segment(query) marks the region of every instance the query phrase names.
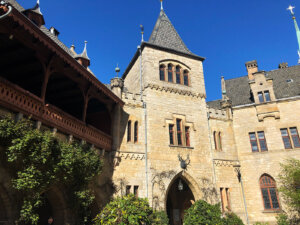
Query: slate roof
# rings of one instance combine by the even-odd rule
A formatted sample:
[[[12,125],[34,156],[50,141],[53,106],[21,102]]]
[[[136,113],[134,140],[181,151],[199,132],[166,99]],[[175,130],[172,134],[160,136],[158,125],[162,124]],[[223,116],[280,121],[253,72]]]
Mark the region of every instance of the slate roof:
[[[169,19],[164,11],[165,10],[161,10],[157,21],[149,39],[148,43],[163,47],[181,52],[186,54],[190,54],[194,55],[186,46],[179,35]]]
[[[42,31],[49,37],[58,45],[65,51],[70,55],[73,57],[77,56],[65,45],[53,34],[52,34],[44,25],[40,27],[41,32]],[[6,0],[6,2],[10,4],[17,10],[22,13],[26,11],[16,0]]]
[[[278,69],[266,72],[266,77],[273,79],[273,86],[275,95],[277,99],[287,98],[289,97],[300,96],[300,65],[299,65]],[[227,95],[232,102],[232,106],[236,106],[255,103],[251,93],[248,76],[244,76],[236,78],[233,79],[225,80],[226,87],[226,91]],[[218,101],[222,100],[217,100],[208,102],[207,103],[208,107],[217,108],[219,109],[219,105]]]

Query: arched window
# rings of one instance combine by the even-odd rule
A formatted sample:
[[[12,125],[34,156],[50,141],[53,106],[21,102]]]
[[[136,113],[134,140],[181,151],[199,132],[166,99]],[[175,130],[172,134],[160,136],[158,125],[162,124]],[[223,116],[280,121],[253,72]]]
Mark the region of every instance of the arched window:
[[[218,150],[222,150],[222,145],[221,136],[221,132],[219,132],[218,135]]]
[[[127,132],[127,142],[130,142],[131,140],[131,120],[128,121]]]
[[[134,141],[135,143],[138,142],[138,124],[137,120],[134,124]]]
[[[181,71],[181,70],[180,66],[176,66],[176,82],[177,84],[181,84],[181,73],[180,75]]]
[[[274,179],[268,175],[263,175],[260,179],[260,185],[263,201],[265,210],[279,210],[280,208],[279,202],[277,189],[276,187],[276,183]]]
[[[166,80],[165,77],[165,65],[160,65],[160,79],[161,81],[165,81]]]
[[[184,76],[183,77],[184,85],[189,86],[189,72],[186,70],[184,70]]]
[[[173,68],[172,64],[169,64],[168,67],[168,80],[169,82],[173,82]]]

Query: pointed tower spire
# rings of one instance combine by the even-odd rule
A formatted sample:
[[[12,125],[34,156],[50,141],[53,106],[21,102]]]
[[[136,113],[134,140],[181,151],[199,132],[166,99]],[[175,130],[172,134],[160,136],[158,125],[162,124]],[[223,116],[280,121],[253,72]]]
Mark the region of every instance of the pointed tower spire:
[[[179,35],[169,19],[164,11],[165,10],[161,10],[158,18],[154,28],[149,39],[148,43],[152,44],[169,49],[177,51],[188,54],[192,54],[186,46]]]
[[[161,4],[161,10],[163,10],[163,0],[160,0]]]
[[[87,41],[85,41],[85,44],[83,52],[75,57],[80,64],[87,68],[90,64],[90,60],[87,54]]]
[[[40,2],[41,1],[37,0],[36,4],[33,8],[25,10],[24,13],[29,19],[33,21],[36,25],[40,27],[41,26],[45,24],[44,18],[42,12],[41,14],[40,6]]]
[[[87,53],[87,41],[83,42],[85,43],[84,49],[82,53],[81,52],[81,57],[85,58],[89,60]]]
[[[287,9],[288,10],[291,12],[292,18],[294,22],[294,27],[295,25],[296,32],[298,43],[298,55],[299,57],[298,62],[300,65],[300,32],[296,19],[295,14],[293,10],[296,7],[294,7],[290,5]]]

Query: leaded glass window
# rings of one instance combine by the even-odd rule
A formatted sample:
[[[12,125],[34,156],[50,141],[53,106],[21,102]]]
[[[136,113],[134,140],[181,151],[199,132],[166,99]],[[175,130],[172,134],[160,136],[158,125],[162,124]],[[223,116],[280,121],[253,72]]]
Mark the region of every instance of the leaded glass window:
[[[170,145],[174,145],[174,125],[173,124],[169,124],[169,133]]]
[[[180,119],[176,119],[177,133],[177,137],[178,145],[182,145],[182,126],[181,121]]]
[[[176,66],[176,82],[177,84],[181,84],[181,77],[180,72],[181,74],[181,70],[179,66]]]
[[[262,151],[266,151],[268,150],[267,147],[265,136],[263,131],[259,132],[257,132],[260,145],[260,150]]]
[[[285,149],[291,149],[292,147],[290,140],[289,133],[288,135],[288,130],[286,129],[281,129],[281,133]]]
[[[279,210],[280,208],[277,189],[275,180],[268,175],[263,175],[260,180],[260,184],[263,201],[265,210]]]
[[[300,142],[298,133],[297,128],[290,128],[290,132],[293,142],[295,148],[300,148]]]
[[[165,81],[165,67],[166,66],[162,65],[160,67],[160,79],[161,81]]]
[[[169,82],[173,82],[173,69],[171,64],[169,64],[168,67],[168,80]]]
[[[256,138],[256,134],[254,133],[249,133],[250,140],[252,151],[253,152],[257,152],[259,151],[258,146],[257,140]]]

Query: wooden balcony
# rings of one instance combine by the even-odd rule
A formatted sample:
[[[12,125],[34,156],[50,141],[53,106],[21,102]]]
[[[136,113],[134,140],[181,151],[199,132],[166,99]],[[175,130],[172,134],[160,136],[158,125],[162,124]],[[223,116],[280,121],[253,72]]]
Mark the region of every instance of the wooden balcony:
[[[91,126],[87,125],[83,122],[77,119],[65,112],[52,105],[47,104],[45,105],[41,99],[16,85],[15,85],[0,77],[0,105],[5,107],[16,112],[20,112],[42,122],[44,124],[50,127],[54,127],[64,133],[72,135],[77,138],[85,140],[87,142],[92,144],[96,147],[107,150],[111,150],[112,144],[112,138],[108,135],[101,131]]]

